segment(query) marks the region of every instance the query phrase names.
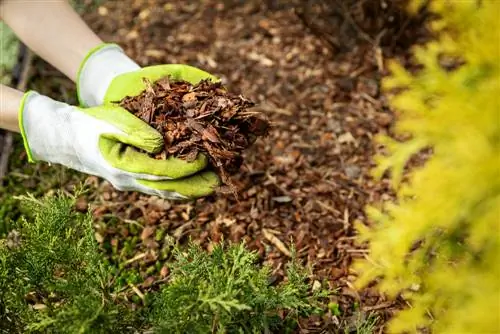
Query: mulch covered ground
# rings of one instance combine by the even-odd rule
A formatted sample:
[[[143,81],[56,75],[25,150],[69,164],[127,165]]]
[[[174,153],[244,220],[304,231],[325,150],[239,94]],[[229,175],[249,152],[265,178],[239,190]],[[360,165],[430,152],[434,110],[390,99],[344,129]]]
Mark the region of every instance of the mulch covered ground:
[[[419,24],[408,19],[392,5],[382,1],[194,1],[130,0],[107,2],[84,17],[105,41],[119,43],[130,56],[143,66],[171,63],[190,64],[219,76],[231,91],[243,94],[257,103],[255,109],[266,114],[274,127],[268,137],[257,141],[245,154],[241,171],[233,178],[239,192],[238,200],[231,195],[218,195],[187,203],[172,202],[136,193],[118,193],[106,182],[91,177],[87,180],[96,190],[78,204],[82,210],[90,205],[97,220],[97,238],[115,259],[125,260],[128,266],[137,267],[145,280],[138,288],[146,289],[169,274],[162,265],[167,256],[163,250],[163,238],[167,233],[183,243],[191,239],[209,249],[212,243],[222,239],[236,241],[244,240],[275,268],[275,278],[279,280],[290,254],[290,241],[294,243],[300,258],[311,270],[311,283],[325,281],[338,292],[331,301],[339,304],[343,314],[335,317],[331,312],[322,318],[307,319],[301,325],[303,333],[341,331],[344,326],[354,326],[354,309],[365,315],[376,312],[379,327],[401,305],[386,300],[370,289],[355,291],[351,285],[356,275],[348,268],[353,259],[366,256],[366,251],[354,243],[353,223],[358,220],[368,224],[363,211],[366,205],[392,198],[387,182],[374,182],[369,175],[377,148],[373,141],[376,134],[389,132],[395,118],[380,90],[380,79],[386,72],[387,58],[394,57],[406,61],[409,46],[424,34]]]

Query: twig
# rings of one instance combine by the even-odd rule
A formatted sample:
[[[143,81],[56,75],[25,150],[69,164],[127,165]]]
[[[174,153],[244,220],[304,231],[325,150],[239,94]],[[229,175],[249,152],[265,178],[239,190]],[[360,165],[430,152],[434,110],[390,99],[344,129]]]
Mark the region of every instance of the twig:
[[[354,28],[363,39],[373,45],[375,44],[375,42],[372,37],[365,32],[355,21],[351,15],[348,8],[347,9],[345,5],[342,1],[336,0],[337,5],[341,7],[344,13],[344,18],[349,21]]]
[[[278,238],[268,230],[264,228],[262,231],[264,237],[276,247],[280,251],[285,255],[289,257],[291,257],[291,253],[290,252],[281,240]]]
[[[190,221],[186,223],[182,225],[181,225],[174,231],[173,236],[175,239],[179,240],[183,237],[185,233],[187,233],[188,228],[192,227],[193,223]]]
[[[142,301],[144,304],[145,298],[144,294],[134,285],[135,284],[129,283],[129,285],[132,289],[139,297]]]
[[[326,34],[316,25],[312,22],[310,22],[314,20],[308,20],[307,15],[307,6],[309,3],[309,1],[304,1],[302,8],[299,10],[293,8],[294,13],[301,21],[303,25],[307,28],[317,37],[326,44],[326,45],[330,50],[335,52],[340,46],[329,38],[327,34]]]
[[[143,258],[147,256],[147,253],[141,253],[132,258],[124,262],[125,265],[127,265]]]
[[[334,214],[339,214],[342,213],[331,206],[319,200],[316,200],[315,202],[324,209]]]
[[[387,301],[389,302],[383,302],[379,304],[371,306],[366,306],[362,307],[362,310],[365,312],[373,311],[387,308],[392,306],[395,304],[391,301]]]

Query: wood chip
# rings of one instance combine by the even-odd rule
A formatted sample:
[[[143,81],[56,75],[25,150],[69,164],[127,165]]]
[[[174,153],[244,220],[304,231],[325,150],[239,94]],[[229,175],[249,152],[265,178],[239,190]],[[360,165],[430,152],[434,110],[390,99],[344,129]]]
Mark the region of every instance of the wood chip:
[[[159,131],[165,138],[166,145],[165,150],[154,155],[158,159],[166,159],[172,156],[190,161],[194,161],[199,152],[208,156],[210,162],[218,171],[223,183],[227,186],[236,194],[237,189],[229,178],[230,174],[238,171],[242,163],[242,153],[255,142],[255,138],[268,135],[269,123],[262,113],[246,110],[254,106],[253,102],[243,96],[230,93],[222,86],[221,82],[213,82],[204,79],[195,85],[185,81],[175,81],[167,76],[153,83],[145,79],[146,89],[137,96],[128,96],[119,101],[120,105],[146,122]]]
[[[291,253],[290,252],[283,242],[277,237],[269,231],[266,229],[262,229],[263,236],[270,242],[281,252],[285,255],[289,257],[291,257]]]

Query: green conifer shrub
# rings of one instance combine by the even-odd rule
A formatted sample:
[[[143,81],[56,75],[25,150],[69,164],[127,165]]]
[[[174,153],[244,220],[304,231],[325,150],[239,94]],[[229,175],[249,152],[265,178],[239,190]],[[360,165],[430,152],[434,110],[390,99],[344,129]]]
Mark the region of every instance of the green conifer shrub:
[[[146,294],[142,305],[132,305],[119,296],[116,274],[100,252],[95,241],[91,215],[78,213],[73,209],[78,193],[71,197],[61,194],[39,200],[31,196],[21,198],[31,215],[16,223],[16,234],[11,233],[9,239],[0,239],[0,333],[135,333],[139,332],[158,333],[262,333],[272,331],[285,331],[294,327],[300,317],[320,311],[319,302],[322,296],[326,296],[320,288],[312,294],[305,270],[294,261],[289,262],[286,283],[271,284],[271,268],[258,265],[256,253],[248,251],[243,244],[217,245],[210,255],[193,244],[186,248],[171,243],[175,259],[170,265],[171,274],[159,291]]]
[[[94,237],[90,216],[77,213],[73,210],[73,199],[62,195],[40,201],[32,197],[24,197],[23,201],[32,216],[25,218],[18,224],[20,237],[17,241],[1,240],[0,248],[0,329],[6,332],[77,333],[107,333],[109,329],[124,330],[130,325],[128,311],[123,305],[116,303],[110,295],[112,288],[107,285],[111,277],[98,250]]]
[[[388,154],[377,158],[378,166],[375,171],[377,178],[390,169],[393,185],[398,190],[397,203],[388,203],[380,208],[370,207],[367,212],[376,225],[371,229],[359,224],[360,240],[369,242],[370,261],[361,261],[355,265],[359,273],[358,287],[376,280],[380,290],[393,297],[401,293],[412,305],[395,316],[389,327],[390,332],[415,332],[425,326],[437,333],[500,333],[500,325],[500,182],[500,1],[430,1],[430,9],[440,17],[431,26],[438,38],[424,46],[415,47],[414,56],[422,68],[415,72],[410,72],[397,63],[391,63],[392,75],[384,81],[386,92],[396,87],[401,91],[393,94],[392,105],[401,113],[395,127],[396,134],[407,136],[408,140],[400,141],[383,136],[378,140],[387,150]],[[424,148],[431,148],[431,155],[422,167],[411,168],[406,181],[401,183],[409,159]],[[416,8],[421,1],[415,1],[411,4]]]
[[[294,261],[287,266],[287,281],[275,287],[270,284],[271,268],[266,266],[257,269],[258,254],[246,250],[243,244],[233,245],[227,248],[219,243],[209,255],[193,243],[186,252],[175,250],[176,261],[172,264],[171,283],[164,287],[153,303],[154,312],[151,320],[162,333],[273,333],[279,330],[292,329],[300,316],[307,316],[321,311],[316,300],[326,295],[324,291],[318,290],[309,298],[310,286],[307,282],[307,275]]]

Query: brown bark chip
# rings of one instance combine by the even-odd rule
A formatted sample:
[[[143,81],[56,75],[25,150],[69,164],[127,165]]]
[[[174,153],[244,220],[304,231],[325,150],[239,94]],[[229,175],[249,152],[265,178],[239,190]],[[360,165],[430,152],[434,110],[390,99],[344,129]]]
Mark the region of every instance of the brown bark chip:
[[[156,159],[165,159],[172,156],[189,161],[194,161],[200,153],[206,154],[212,166],[218,171],[223,183],[235,194],[236,190],[229,175],[239,170],[242,162],[241,153],[252,144],[258,137],[268,135],[269,123],[261,113],[249,110],[255,104],[241,95],[232,94],[225,89],[220,82],[213,82],[204,79],[195,85],[185,81],[173,81],[167,76],[153,83],[145,79],[146,88],[141,94],[132,97],[128,96],[119,101],[120,105],[155,128],[164,136],[165,146],[162,151],[154,155]]]

